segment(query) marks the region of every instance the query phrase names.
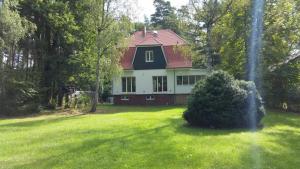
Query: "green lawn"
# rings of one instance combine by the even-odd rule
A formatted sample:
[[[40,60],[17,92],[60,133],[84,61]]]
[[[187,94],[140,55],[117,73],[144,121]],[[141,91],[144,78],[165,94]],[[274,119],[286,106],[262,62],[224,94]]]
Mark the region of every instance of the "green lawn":
[[[300,169],[300,115],[290,114],[281,114],[269,111],[264,121],[265,128],[257,132],[251,132],[244,130],[211,130],[188,127],[181,117],[184,108],[178,107],[130,107],[108,106],[99,106],[102,114],[72,115],[62,114],[44,115],[36,117],[13,119],[0,119],[0,168],[26,168],[30,169],[53,168],[81,168],[120,169],[133,168],[142,169],[146,168],[161,169],[248,169],[256,168],[267,169]]]

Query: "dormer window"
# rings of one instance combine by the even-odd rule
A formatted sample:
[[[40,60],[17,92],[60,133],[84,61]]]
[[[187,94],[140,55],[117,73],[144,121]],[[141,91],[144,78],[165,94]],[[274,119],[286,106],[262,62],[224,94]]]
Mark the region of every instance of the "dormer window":
[[[154,55],[152,50],[150,51],[146,51],[145,54],[145,61],[148,62],[154,62]]]

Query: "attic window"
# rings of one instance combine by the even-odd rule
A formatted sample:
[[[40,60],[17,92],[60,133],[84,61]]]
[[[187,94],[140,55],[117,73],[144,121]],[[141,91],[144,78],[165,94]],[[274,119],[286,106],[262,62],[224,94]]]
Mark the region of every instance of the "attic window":
[[[154,62],[154,57],[152,49],[151,51],[146,51],[145,54],[145,61],[148,62]]]

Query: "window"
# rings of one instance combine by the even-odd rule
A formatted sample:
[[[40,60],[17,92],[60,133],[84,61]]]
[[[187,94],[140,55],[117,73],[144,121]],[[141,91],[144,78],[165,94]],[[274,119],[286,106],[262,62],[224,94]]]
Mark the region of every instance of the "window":
[[[146,96],[146,100],[148,101],[155,100],[155,97],[153,96]]]
[[[121,100],[126,101],[130,100],[129,99],[129,97],[127,96],[121,96]]]
[[[188,76],[183,76],[183,85],[188,85],[189,84],[188,81]]]
[[[167,92],[167,76],[153,76],[153,92]]]
[[[177,85],[194,85],[195,83],[203,78],[203,76],[199,75],[192,75],[188,76],[177,76]]]
[[[136,92],[136,81],[135,77],[122,77],[122,92],[127,93],[131,93]]]
[[[153,51],[146,51],[145,54],[145,61],[148,62],[154,62],[154,56]]]
[[[196,77],[196,81],[198,81],[204,78],[203,77],[202,75],[197,75]]]
[[[183,77],[181,76],[177,76],[177,85],[182,85]]]
[[[192,85],[196,84],[195,83],[195,81],[196,77],[194,76],[188,76],[189,80],[189,84]]]

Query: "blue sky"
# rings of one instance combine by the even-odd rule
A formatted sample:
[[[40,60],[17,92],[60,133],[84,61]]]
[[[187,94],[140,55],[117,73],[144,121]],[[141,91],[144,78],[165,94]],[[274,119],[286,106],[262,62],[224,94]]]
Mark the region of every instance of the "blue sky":
[[[153,5],[153,0],[137,0],[137,9],[138,7],[137,14],[137,20],[140,21],[144,21],[144,15],[146,15],[148,17],[155,12],[155,9]],[[167,0],[170,1],[172,6],[178,8],[179,8],[183,5],[185,5],[187,4],[189,0]]]

